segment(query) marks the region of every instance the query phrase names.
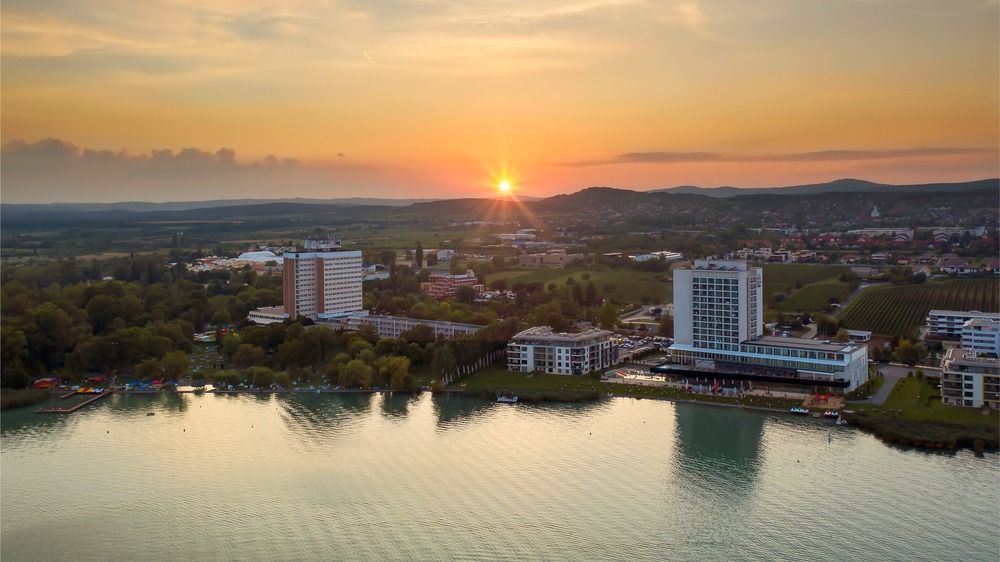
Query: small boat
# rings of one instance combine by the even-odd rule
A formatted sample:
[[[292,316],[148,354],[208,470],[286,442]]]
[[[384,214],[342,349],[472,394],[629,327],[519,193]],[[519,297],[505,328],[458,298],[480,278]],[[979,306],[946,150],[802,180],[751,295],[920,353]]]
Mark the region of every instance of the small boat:
[[[845,425],[848,423],[847,420],[842,417],[838,416],[836,420],[836,425]]]
[[[833,418],[839,417],[839,413],[835,410],[825,410],[823,414],[824,417],[828,417]]]
[[[147,412],[146,416],[154,416],[155,414],[155,412]]]
[[[518,403],[518,397],[516,396],[497,395],[496,402],[501,403]]]
[[[793,414],[800,415],[808,415],[810,414],[810,410],[806,408],[800,407],[791,407],[789,411]]]

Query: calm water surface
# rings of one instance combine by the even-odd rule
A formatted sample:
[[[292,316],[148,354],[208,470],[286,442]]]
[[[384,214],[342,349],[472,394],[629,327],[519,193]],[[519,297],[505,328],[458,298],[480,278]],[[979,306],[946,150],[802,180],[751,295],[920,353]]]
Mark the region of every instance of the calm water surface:
[[[584,406],[499,405],[461,397],[420,396],[116,396],[68,416],[38,416],[29,409],[3,414],[0,453],[0,550],[3,560],[159,559],[613,559],[997,560],[1000,544],[1000,460],[994,453],[978,458],[970,452],[947,455],[892,448],[863,433],[815,421],[727,409],[620,398]]]

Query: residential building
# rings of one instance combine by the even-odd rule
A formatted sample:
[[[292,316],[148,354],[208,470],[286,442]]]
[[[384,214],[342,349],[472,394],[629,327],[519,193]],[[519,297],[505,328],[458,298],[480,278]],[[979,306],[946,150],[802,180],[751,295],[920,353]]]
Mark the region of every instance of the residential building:
[[[914,236],[914,231],[910,228],[862,228],[864,229],[848,230],[848,234],[870,238],[877,237],[881,238],[883,237],[898,242],[905,242],[912,241]]]
[[[983,318],[996,321],[1000,321],[1000,313],[987,313],[974,311],[931,310],[928,314],[926,321],[929,331],[929,335],[942,338],[960,338],[965,324],[970,320],[978,318]]]
[[[941,391],[942,403],[956,406],[1000,408],[1000,359],[977,357],[976,352],[956,348],[948,349],[942,364]]]
[[[1000,320],[985,318],[974,318],[967,321],[963,326],[961,336],[961,348],[982,355],[1000,356]]]
[[[263,325],[275,323],[280,323],[288,319],[288,315],[284,310],[284,306],[275,306],[273,307],[264,307],[252,310],[248,314],[247,319],[257,324]]]
[[[841,388],[849,392],[867,380],[868,357],[866,345],[784,337],[763,336],[763,277],[761,267],[750,267],[744,261],[696,260],[691,268],[674,270],[674,344],[670,346],[671,361],[652,369],[657,372],[747,380],[755,379],[782,383]]]
[[[316,319],[322,316],[343,314],[363,309],[362,292],[363,272],[361,251],[339,251],[339,241],[311,239],[305,241],[305,247],[314,251],[296,252],[286,252],[283,256],[283,304],[285,313],[293,320],[302,317]]]
[[[458,287],[465,285],[473,287],[478,294],[486,289],[483,284],[479,283],[478,279],[475,273],[471,269],[462,274],[438,273],[432,273],[427,282],[421,283],[421,290],[426,293],[437,298],[453,297],[456,295]]]
[[[643,262],[653,260],[675,261],[683,259],[683,254],[677,252],[667,251],[659,251],[628,256],[632,261],[639,262]]]
[[[320,324],[350,331],[356,331],[364,325],[372,325],[379,337],[399,337],[403,333],[415,327],[422,325],[431,328],[435,337],[448,338],[463,334],[471,334],[482,330],[485,326],[472,324],[420,319],[397,316],[368,314],[368,311],[359,311],[343,316],[320,319]]]
[[[554,250],[544,253],[528,254],[518,256],[519,264],[524,267],[561,268],[584,259],[584,255],[579,253],[573,254],[569,254],[562,250]]]
[[[549,326],[536,326],[516,334],[509,342],[507,348],[507,358],[508,370],[516,372],[542,372],[554,374],[582,375],[610,367],[615,359],[615,350],[611,342],[611,332],[606,330],[593,329],[577,333],[554,332]]]

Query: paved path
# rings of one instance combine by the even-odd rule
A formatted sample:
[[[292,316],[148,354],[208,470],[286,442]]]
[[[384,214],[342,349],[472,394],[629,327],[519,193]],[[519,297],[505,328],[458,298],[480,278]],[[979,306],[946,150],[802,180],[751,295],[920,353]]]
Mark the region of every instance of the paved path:
[[[881,364],[877,367],[884,375],[885,381],[876,393],[870,398],[859,402],[864,403],[882,405],[886,401],[898,380],[905,378],[908,372],[915,372],[918,367],[909,367],[897,365]],[[925,374],[931,374],[940,375],[940,369],[921,367]]]

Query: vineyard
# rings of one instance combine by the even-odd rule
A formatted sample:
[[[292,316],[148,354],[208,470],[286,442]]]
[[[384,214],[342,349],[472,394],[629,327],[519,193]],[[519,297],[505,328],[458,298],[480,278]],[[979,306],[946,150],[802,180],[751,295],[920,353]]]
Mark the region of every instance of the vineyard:
[[[927,313],[933,309],[959,310],[1000,311],[1000,281],[993,279],[960,279],[916,285],[876,287],[867,289],[845,308],[840,317],[842,325],[847,328],[869,330],[875,333],[910,338],[914,337],[917,330],[925,321]]]

